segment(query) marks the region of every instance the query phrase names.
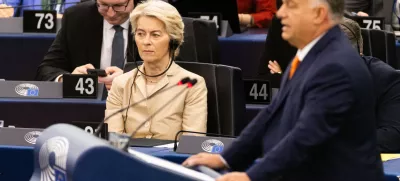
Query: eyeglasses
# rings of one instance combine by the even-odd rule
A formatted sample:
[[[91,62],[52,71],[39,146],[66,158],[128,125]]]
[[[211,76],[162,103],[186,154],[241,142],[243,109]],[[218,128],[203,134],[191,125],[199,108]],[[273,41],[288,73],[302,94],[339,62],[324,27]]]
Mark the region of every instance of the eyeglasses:
[[[109,5],[107,4],[99,4],[97,1],[96,4],[97,6],[100,11],[108,11],[109,7],[110,7],[116,12],[120,12],[125,11],[130,1],[131,0],[129,0],[126,3],[126,4]]]

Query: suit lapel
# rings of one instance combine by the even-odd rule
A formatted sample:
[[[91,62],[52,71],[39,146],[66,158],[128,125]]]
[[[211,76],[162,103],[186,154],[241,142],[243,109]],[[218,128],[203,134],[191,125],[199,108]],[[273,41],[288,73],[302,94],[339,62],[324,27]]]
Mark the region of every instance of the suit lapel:
[[[146,86],[145,78],[144,75],[143,75],[139,72],[137,72],[137,76],[135,82],[136,86],[137,86],[143,97],[147,97]],[[139,67],[140,71],[144,72],[143,71],[143,65]]]
[[[270,116],[272,116],[276,111],[277,110],[282,106],[284,101],[288,95],[288,94],[290,91],[293,84],[291,80],[290,81],[288,80],[289,74],[291,68],[292,60],[289,65],[284,74],[281,80],[281,86],[280,84],[281,89],[280,90],[275,105],[272,109]],[[300,63],[299,67],[301,65]]]
[[[164,76],[156,85],[152,91],[149,95],[150,96],[155,93],[159,91],[159,90],[163,88],[169,84],[169,81],[168,76]]]
[[[179,66],[174,62],[172,62],[172,64],[170,68],[166,73],[166,77],[165,75],[156,85],[152,91],[149,95],[147,95],[146,86],[146,81],[144,75],[143,75],[139,72],[136,80],[135,83],[144,97],[148,97],[159,91],[163,88],[167,86],[170,83],[169,78],[175,75],[179,72]],[[144,72],[144,67],[143,65],[139,67],[140,71]]]
[[[292,58],[292,60],[289,64],[289,65],[285,71],[282,77],[280,87],[281,90],[285,89],[289,74],[291,67],[292,62],[294,58]]]
[[[315,55],[313,55],[311,51],[310,51],[305,58],[300,64],[297,69],[291,80],[288,79],[289,74],[290,70],[289,72],[291,66],[289,66],[289,69],[285,71],[285,73],[282,80],[283,80],[281,87],[282,85],[283,87],[284,88],[280,90],[279,96],[277,101],[278,101],[277,105],[280,105],[281,105],[286,98],[293,87],[296,87],[296,84],[301,80],[302,76],[307,70],[315,59]],[[278,109],[279,106],[277,106]]]
[[[170,81],[169,82],[170,77],[174,76],[175,75],[179,72],[179,66],[174,62],[172,62],[170,69],[166,72],[166,76],[163,77],[157,84],[152,92],[149,96],[159,91],[163,88],[167,86],[168,85]]]
[[[272,109],[271,114],[272,116],[276,110],[278,110],[279,107],[283,105],[284,101],[289,94],[290,90],[298,84],[303,77],[304,79],[304,75],[312,64],[317,58],[318,55],[320,51],[324,50],[328,44],[332,41],[332,39],[336,38],[341,35],[340,34],[341,29],[337,26],[335,26],[328,31],[314,46],[308,53],[297,69],[291,80],[288,80],[289,72],[290,72],[291,64],[290,62],[290,65],[286,70],[282,78],[281,87],[277,101],[278,101]]]
[[[93,7],[90,11],[92,11],[94,17],[91,26],[89,26],[90,31],[88,36],[91,37],[87,40],[89,41],[86,48],[87,52],[87,62],[92,64],[96,68],[100,68],[101,54],[102,43],[103,37],[103,18],[99,13],[97,9],[97,7],[94,2]]]

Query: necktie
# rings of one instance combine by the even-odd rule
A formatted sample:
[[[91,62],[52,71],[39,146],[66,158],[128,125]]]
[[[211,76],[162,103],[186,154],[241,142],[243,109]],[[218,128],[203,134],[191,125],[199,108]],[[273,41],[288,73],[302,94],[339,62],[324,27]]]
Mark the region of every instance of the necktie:
[[[125,60],[124,55],[124,44],[123,29],[121,26],[117,25],[113,26],[113,27],[115,30],[115,32],[112,44],[112,53],[111,62],[111,66],[116,66],[120,68],[121,69],[123,69],[124,64]]]
[[[297,55],[292,62],[291,67],[289,74],[289,78],[290,80],[293,76],[300,63],[300,61]]]

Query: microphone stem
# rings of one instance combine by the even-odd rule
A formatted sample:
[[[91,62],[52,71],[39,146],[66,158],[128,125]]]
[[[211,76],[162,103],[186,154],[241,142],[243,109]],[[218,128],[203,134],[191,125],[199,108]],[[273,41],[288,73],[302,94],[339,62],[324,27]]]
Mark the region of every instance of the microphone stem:
[[[131,107],[135,106],[140,103],[149,99],[160,93],[164,92],[177,86],[179,84],[176,84],[162,90],[157,93],[152,94],[152,95],[141,100],[125,107],[113,113],[104,119],[104,121],[97,127],[95,132],[94,135],[98,137],[102,129],[105,122],[105,121],[114,116],[122,112]]]
[[[129,142],[132,138],[139,130],[142,126],[143,127],[146,122],[150,120],[153,116],[157,114],[162,110],[169,104],[174,100],[175,100],[177,96],[181,95],[186,89],[188,87],[185,87],[185,88],[173,96],[172,97],[170,100],[161,107],[149,117],[144,121],[134,130],[130,136],[129,141],[124,145],[123,150],[127,152],[128,152],[129,144]]]

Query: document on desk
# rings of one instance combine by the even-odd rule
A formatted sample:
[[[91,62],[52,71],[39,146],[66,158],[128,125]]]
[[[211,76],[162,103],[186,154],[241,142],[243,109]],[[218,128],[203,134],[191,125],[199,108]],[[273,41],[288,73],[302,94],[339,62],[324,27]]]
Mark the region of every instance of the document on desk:
[[[170,149],[174,148],[175,143],[174,145],[174,143],[169,143],[171,144],[167,144],[155,146],[153,147],[164,148],[172,148]],[[179,144],[179,142],[177,142],[177,147]]]
[[[394,31],[395,36],[398,37],[400,36],[400,31]]]
[[[130,148],[128,149],[129,153],[133,155],[136,158],[140,159],[145,162],[171,171],[177,173],[181,175],[184,175],[193,179],[201,181],[214,181],[216,180],[207,175],[182,166],[163,159],[162,159],[136,151]]]
[[[400,165],[400,154],[381,154],[381,158],[383,162],[384,173],[387,175],[391,175],[400,176],[400,170],[398,169]]]
[[[400,158],[400,154],[381,154],[381,159],[383,162],[391,160],[398,159]]]

